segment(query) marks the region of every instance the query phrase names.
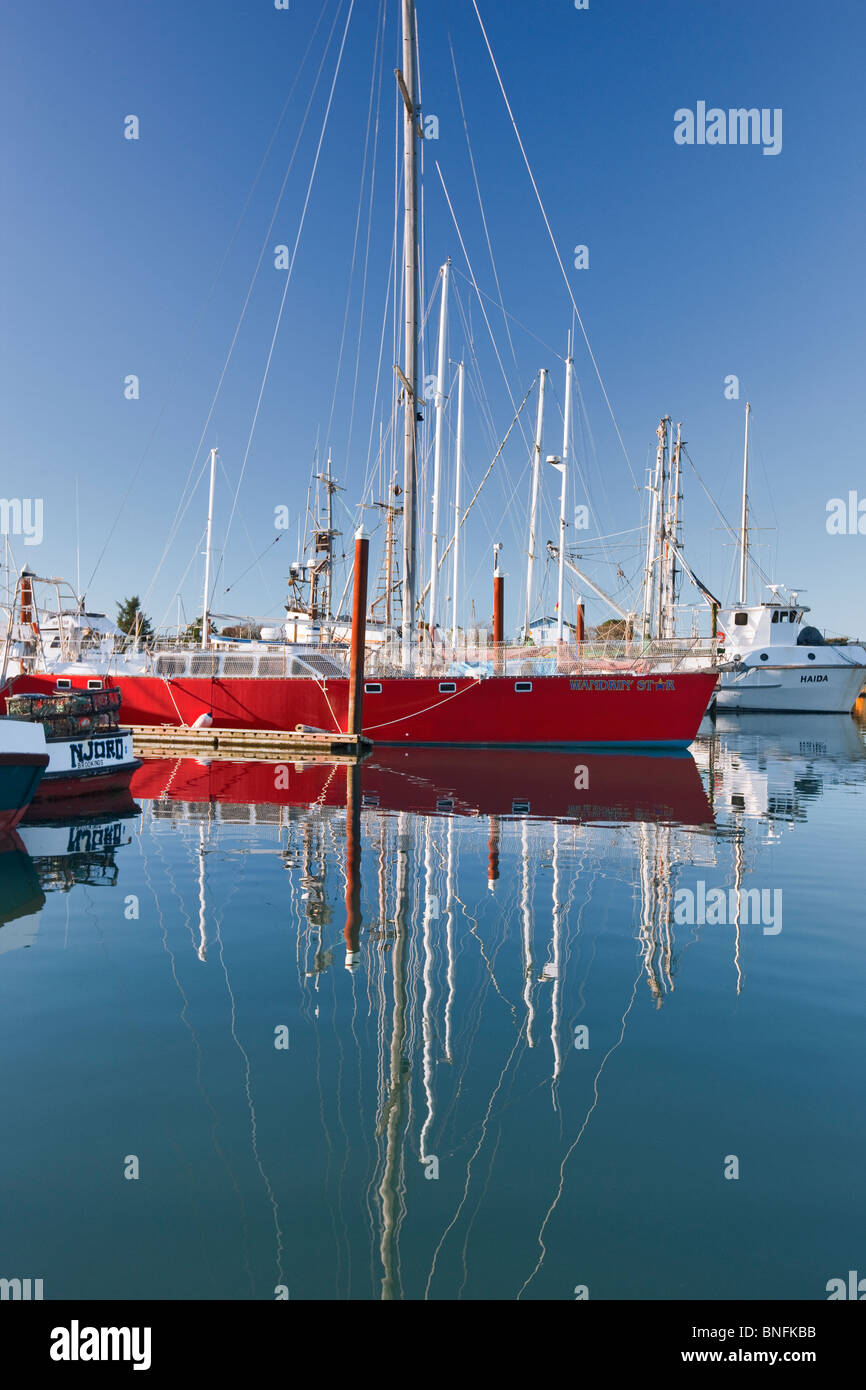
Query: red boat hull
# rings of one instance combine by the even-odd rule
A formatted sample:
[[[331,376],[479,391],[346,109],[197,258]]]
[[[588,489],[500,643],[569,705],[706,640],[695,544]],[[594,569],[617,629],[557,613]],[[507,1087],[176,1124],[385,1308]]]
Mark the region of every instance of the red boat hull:
[[[715,688],[716,674],[697,671],[649,676],[614,670],[577,676],[555,675],[522,680],[504,676],[460,677],[447,682],[438,677],[399,677],[365,682],[362,731],[377,744],[399,744],[547,747],[593,744],[683,748],[693,741]],[[331,732],[346,732],[349,682],[343,679],[163,678],[152,676],[112,676],[111,684],[121,689],[124,722],[133,725],[191,725],[203,714],[211,714],[215,727],[242,729],[293,730],[298,723]],[[13,681],[15,693],[47,692],[56,688],[53,676],[27,675]],[[86,677],[79,677],[72,685],[86,688]]]

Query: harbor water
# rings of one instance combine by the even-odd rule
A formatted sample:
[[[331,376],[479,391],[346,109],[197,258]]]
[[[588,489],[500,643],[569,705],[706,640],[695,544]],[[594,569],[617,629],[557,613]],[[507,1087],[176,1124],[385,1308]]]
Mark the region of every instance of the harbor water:
[[[145,758],[128,801],[105,803],[77,822],[26,821],[0,857],[0,1044],[2,1055],[0,1277],[41,1279],[44,1299],[541,1300],[826,1299],[828,1282],[858,1267],[866,1211],[863,1058],[866,724],[856,718],[733,716],[707,723],[688,754],[375,749],[361,766]]]

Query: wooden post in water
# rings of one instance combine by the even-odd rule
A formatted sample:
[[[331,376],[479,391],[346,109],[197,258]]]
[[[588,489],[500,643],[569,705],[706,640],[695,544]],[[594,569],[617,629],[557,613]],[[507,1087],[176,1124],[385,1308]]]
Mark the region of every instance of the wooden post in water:
[[[353,597],[350,661],[350,671],[347,734],[360,736],[362,729],[364,662],[366,626],[369,538],[363,527],[356,532],[355,541]]]
[[[504,654],[503,650],[504,632],[504,577],[500,574],[497,561],[497,566],[494,572],[494,602],[493,623],[494,669],[497,674],[502,674],[504,670]]]
[[[585,624],[584,605],[582,601],[578,601],[576,608],[575,641],[578,645],[585,640]]]

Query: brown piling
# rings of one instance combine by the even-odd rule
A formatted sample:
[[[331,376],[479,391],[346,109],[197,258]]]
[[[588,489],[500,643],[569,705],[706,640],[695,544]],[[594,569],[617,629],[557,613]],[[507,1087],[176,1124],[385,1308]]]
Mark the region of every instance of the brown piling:
[[[366,627],[369,537],[362,527],[355,535],[354,576],[350,663],[350,672],[347,734],[360,735],[362,731],[364,662]]]
[[[494,667],[497,674],[501,674],[504,668],[503,653],[504,631],[504,577],[497,571],[494,575],[494,604],[493,623]]]

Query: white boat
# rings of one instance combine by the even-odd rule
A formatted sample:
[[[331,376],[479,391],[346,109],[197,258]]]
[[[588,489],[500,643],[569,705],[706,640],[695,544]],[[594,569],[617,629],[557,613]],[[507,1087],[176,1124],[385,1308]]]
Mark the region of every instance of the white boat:
[[[861,645],[827,641],[815,627],[803,624],[803,617],[810,610],[798,602],[794,593],[787,602],[778,597],[778,586],[773,586],[773,600],[754,606],[738,606],[720,611],[725,663],[722,667],[715,701],[719,710],[849,714],[866,680],[866,649]]]

